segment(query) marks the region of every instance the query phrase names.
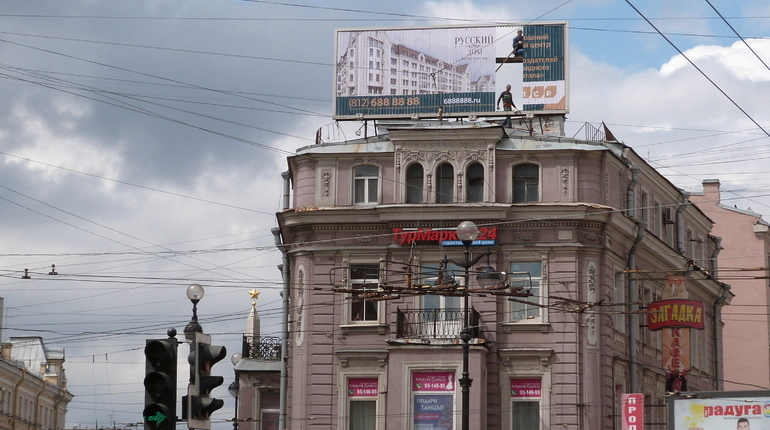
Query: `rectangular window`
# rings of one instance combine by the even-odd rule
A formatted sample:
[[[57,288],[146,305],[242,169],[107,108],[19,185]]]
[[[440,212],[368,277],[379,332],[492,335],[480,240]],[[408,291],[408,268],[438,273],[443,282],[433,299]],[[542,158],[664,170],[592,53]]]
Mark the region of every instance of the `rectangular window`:
[[[379,290],[379,275],[378,264],[350,265],[350,279],[349,284],[351,290],[356,290],[350,296],[350,317],[352,322],[374,322],[378,321],[378,305],[379,301],[371,300],[367,300],[367,295]]]
[[[453,430],[454,426],[454,411],[456,380],[454,372],[448,371],[428,371],[424,372],[414,372],[412,375],[413,429]]]
[[[379,167],[372,165],[363,165],[355,168],[354,171],[354,204],[376,204],[378,200]]]
[[[348,430],[376,430],[377,409],[378,383],[377,378],[352,378],[348,380],[348,407],[349,409]]]
[[[536,430],[541,428],[540,423],[540,402],[542,381],[538,378],[513,378],[510,380],[511,388],[511,430]]]
[[[626,296],[625,273],[619,268],[616,269],[614,284],[614,301],[615,305],[613,309],[615,313],[613,318],[614,320],[614,326],[615,330],[621,333],[626,333],[626,312],[627,307],[624,303],[626,302]]]
[[[519,292],[529,291],[532,295],[525,297],[519,297],[520,301],[511,301],[511,322],[542,322],[542,314],[540,306],[542,298],[544,295],[541,284],[542,274],[542,263],[539,261],[531,261],[529,262],[513,262],[511,265],[511,274],[512,288]]]
[[[258,427],[259,430],[278,430],[279,418],[279,400],[280,398],[278,389],[259,389],[259,414],[261,422],[261,426]]]

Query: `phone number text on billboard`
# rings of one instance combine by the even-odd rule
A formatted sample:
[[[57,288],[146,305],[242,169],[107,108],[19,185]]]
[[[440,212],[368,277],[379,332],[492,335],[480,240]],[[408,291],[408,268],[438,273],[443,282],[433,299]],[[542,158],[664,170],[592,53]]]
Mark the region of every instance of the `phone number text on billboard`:
[[[439,108],[443,108],[443,113],[449,115],[453,113],[471,113],[488,111],[494,112],[494,93],[471,92],[473,93],[464,93],[428,94],[412,95],[353,96],[337,98],[337,117],[343,117],[348,116],[353,117],[360,113],[366,116],[398,115],[407,116],[414,114],[437,114]]]

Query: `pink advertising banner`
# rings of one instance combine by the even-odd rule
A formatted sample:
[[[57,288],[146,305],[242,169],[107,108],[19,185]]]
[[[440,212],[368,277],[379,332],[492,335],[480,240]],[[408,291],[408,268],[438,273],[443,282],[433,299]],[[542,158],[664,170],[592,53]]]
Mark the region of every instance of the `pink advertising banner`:
[[[644,394],[622,394],[621,398],[622,416],[622,430],[644,430]]]
[[[446,371],[435,371],[431,372],[414,372],[412,379],[412,390],[418,392],[430,391],[431,392],[446,392],[455,391],[455,376],[454,372]]]
[[[377,378],[352,378],[348,380],[348,397],[375,397],[379,394],[378,389],[378,382]]]
[[[511,398],[522,398],[541,397],[541,379],[510,379]]]

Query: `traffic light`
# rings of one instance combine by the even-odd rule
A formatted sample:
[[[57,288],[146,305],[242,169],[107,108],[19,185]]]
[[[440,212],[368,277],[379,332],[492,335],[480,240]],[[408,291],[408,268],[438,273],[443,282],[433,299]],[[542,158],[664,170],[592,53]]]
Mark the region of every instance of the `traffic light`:
[[[188,388],[188,394],[184,400],[185,404],[185,414],[189,429],[210,429],[210,417],[212,413],[224,406],[224,400],[209,397],[210,391],[224,382],[223,376],[214,376],[210,374],[212,366],[221,360],[226,356],[226,347],[211,345],[211,336],[201,333],[195,333],[195,340],[191,345],[191,350],[188,360],[191,366],[191,376]]]
[[[144,351],[146,359],[146,369],[144,381],[145,391],[145,406],[143,412],[143,418],[146,429],[155,430],[175,430],[176,421],[177,358],[177,342],[176,338],[171,337],[166,339],[147,339]]]

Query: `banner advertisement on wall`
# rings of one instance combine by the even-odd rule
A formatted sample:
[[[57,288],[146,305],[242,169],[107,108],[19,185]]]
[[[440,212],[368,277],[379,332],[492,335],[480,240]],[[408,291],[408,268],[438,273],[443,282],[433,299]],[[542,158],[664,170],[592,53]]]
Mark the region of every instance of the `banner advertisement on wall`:
[[[761,391],[729,392],[720,391],[708,392],[684,392],[667,398],[669,414],[669,429],[676,430],[770,430],[770,391]]]

